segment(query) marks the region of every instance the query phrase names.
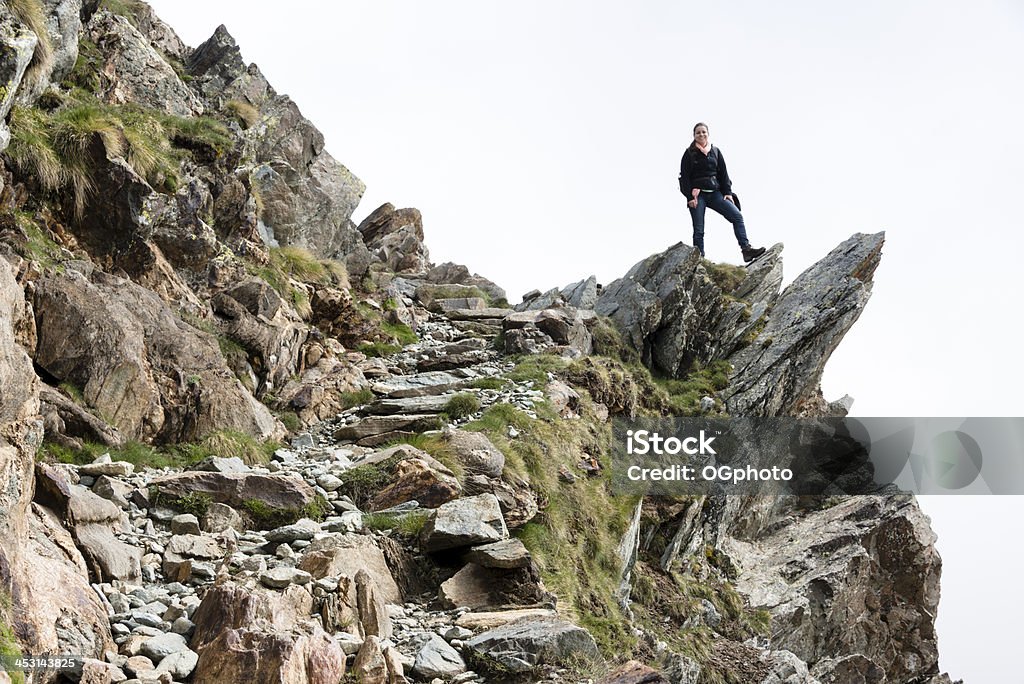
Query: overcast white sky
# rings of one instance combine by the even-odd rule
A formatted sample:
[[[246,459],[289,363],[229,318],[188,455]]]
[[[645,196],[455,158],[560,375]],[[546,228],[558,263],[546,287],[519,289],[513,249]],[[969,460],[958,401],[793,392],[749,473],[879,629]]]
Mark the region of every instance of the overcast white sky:
[[[480,0],[369,0],[262,2],[239,0],[156,0],[150,4],[194,47],[224,22],[249,61],[255,61],[278,91],[288,93],[326,136],[328,150],[369,186],[356,221],[384,202],[420,208],[433,261],[458,261],[507,288],[511,302],[532,288],[547,289],[593,274],[607,284],[637,261],[691,235],[689,219],[677,182],[679,158],[696,121],[704,121],[726,157],[754,244],[785,243],[787,282],[854,232],[888,231],[872,301],[831,360],[823,384],[827,399],[854,395],[856,415],[1021,415],[1024,366],[1019,357],[1021,221],[1017,204],[1024,186],[1024,4],[1015,0],[699,3],[658,0],[635,3],[582,0],[495,2]],[[941,497],[922,502],[938,530],[945,567],[939,623],[942,667],[969,684],[1003,684],[1018,675],[1014,625],[1024,609],[1014,567],[1019,567],[1021,498]],[[709,211],[706,231],[709,258],[741,263],[729,225]]]

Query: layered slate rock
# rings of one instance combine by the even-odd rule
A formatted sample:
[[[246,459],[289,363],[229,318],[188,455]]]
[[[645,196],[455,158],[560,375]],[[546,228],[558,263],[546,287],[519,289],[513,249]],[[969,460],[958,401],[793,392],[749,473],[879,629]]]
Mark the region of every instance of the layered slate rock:
[[[723,549],[741,567],[736,587],[750,598],[751,606],[767,608],[772,614],[773,646],[790,651],[811,666],[812,674],[823,681],[846,681],[853,656],[896,681],[907,681],[935,671],[938,659],[933,622],[939,599],[940,559],[934,547],[935,536],[914,500],[902,497],[859,496],[746,541],[734,537],[723,541]]]
[[[825,364],[845,334],[859,317],[871,295],[873,274],[879,263],[885,233],[871,234],[856,234],[834,249],[830,254],[800,275],[781,295],[772,310],[764,327],[750,345],[729,357],[733,370],[725,395],[729,412],[735,415],[785,415],[816,395]]]
[[[698,250],[679,242],[662,253],[651,256],[632,267],[623,278],[617,279],[603,289],[594,308],[597,313],[611,318],[623,334],[624,341],[637,351],[645,364],[671,377],[683,377],[695,362],[704,363],[726,356],[741,343],[747,331],[757,323],[758,317],[743,318],[744,304],[723,299],[723,291],[711,280]],[[782,247],[778,246],[760,259],[766,265],[775,264]],[[764,274],[759,271],[747,276],[752,281],[764,281],[774,266]],[[734,322],[725,335],[719,328],[724,318]],[[746,291],[762,293],[762,288],[749,284],[740,286]]]
[[[230,473],[192,471],[155,479],[152,484],[161,495],[174,499],[193,494],[207,495],[212,501],[237,508],[243,507],[247,501],[256,500],[273,509],[300,509],[312,502],[316,493],[307,483],[296,478],[256,473]]]
[[[482,633],[466,642],[466,647],[477,655],[493,660],[511,672],[527,672],[541,665],[565,663],[571,659],[598,659],[600,655],[592,636],[584,629],[558,617],[524,618],[523,619]]]

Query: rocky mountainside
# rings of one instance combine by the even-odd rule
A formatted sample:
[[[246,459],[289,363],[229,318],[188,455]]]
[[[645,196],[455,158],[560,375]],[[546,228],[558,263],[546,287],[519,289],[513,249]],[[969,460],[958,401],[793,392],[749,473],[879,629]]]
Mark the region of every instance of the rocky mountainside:
[[[713,264],[682,243],[644,260],[604,288],[592,278],[528,296],[513,310],[500,287],[457,264],[432,264],[418,211],[385,204],[354,226],[363,182],[325,151],[322,134],[241,55],[224,26],[198,48],[189,48],[140,0],[9,0],[0,11],[0,659],[61,653],[81,658],[71,669],[0,673],[2,682],[320,683],[487,682],[941,684],[934,628],[941,565],[927,519],[910,496],[880,495],[841,498],[641,497],[612,494],[609,481],[611,419],[620,416],[844,416],[850,401],[826,402],[818,385],[826,361],[867,304],[885,236],[855,234],[782,290],[782,244],[745,269]]]

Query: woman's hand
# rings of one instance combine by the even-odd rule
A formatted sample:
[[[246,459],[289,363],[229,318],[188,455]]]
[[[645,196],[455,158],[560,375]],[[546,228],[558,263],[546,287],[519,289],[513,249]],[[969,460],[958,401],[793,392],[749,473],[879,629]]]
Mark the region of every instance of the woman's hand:
[[[726,200],[734,204],[735,204],[734,200],[732,195],[725,195],[724,198]]]
[[[695,199],[691,199],[691,200],[687,202],[687,206],[691,208],[696,208],[697,206],[697,200]]]

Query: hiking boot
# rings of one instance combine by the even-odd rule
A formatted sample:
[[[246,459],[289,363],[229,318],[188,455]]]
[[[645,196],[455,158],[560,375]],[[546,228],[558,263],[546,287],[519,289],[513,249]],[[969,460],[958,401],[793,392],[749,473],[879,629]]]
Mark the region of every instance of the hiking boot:
[[[742,249],[742,254],[744,261],[748,263],[751,262],[765,253],[766,249],[762,247],[758,248],[748,247]]]

